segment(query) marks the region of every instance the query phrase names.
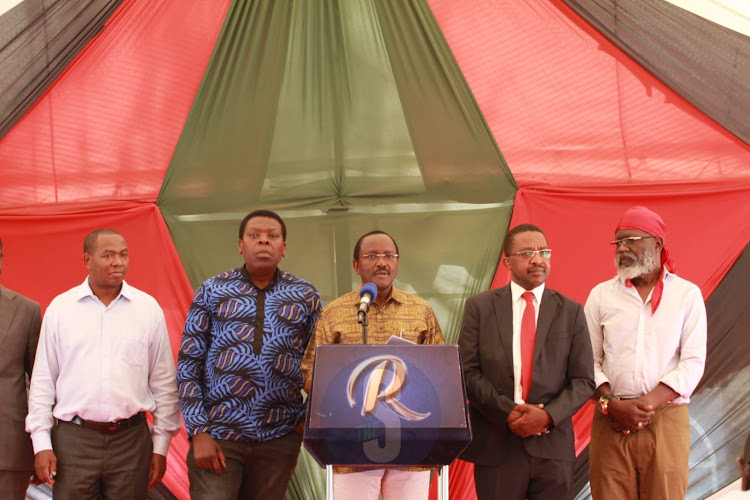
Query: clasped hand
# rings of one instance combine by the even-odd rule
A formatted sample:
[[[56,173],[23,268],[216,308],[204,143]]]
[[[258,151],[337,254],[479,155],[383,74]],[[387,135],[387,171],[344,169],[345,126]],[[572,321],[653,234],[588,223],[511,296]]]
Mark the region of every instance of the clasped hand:
[[[652,406],[637,399],[631,400],[611,400],[609,403],[608,414],[612,420],[612,427],[615,431],[622,432],[627,435],[631,432],[636,432],[642,430],[650,424],[651,417],[655,413]]]
[[[516,406],[512,411],[506,420],[509,428],[513,433],[523,438],[531,436],[540,436],[543,434],[549,434],[549,427],[552,422],[550,415],[544,408],[544,404],[522,404]]]

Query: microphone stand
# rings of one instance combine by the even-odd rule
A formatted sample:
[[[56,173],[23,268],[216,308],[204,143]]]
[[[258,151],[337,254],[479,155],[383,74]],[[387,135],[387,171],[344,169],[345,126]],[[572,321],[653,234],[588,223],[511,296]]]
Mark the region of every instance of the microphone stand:
[[[363,311],[358,311],[358,321],[362,326],[362,332],[363,344],[367,344],[367,333],[368,321],[368,317],[367,313]]]

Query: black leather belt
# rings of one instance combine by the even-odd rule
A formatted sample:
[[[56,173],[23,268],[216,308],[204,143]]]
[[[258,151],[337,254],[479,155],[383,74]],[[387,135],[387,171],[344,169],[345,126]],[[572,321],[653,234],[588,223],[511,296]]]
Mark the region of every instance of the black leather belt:
[[[114,422],[98,422],[85,420],[76,415],[69,423],[88,429],[107,434],[114,433],[125,429],[130,428],[145,422],[145,415],[141,412],[128,419],[125,419]]]

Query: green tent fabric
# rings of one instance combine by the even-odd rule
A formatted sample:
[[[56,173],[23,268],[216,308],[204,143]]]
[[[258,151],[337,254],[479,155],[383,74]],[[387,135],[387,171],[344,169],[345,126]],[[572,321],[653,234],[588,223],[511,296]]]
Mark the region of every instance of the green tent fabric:
[[[173,158],[158,200],[193,286],[239,262],[233,238],[242,215],[260,206],[278,211],[289,224],[288,252],[282,267],[315,282],[326,302],[352,289],[358,283],[349,259],[355,239],[372,228],[393,233],[403,256],[398,285],[432,300],[448,338],[455,340],[461,305],[466,296],[487,288],[498,259],[499,240],[508,224],[516,185],[425,1],[353,2],[330,0],[323,2],[238,1],[233,4]],[[473,241],[473,252],[466,252],[466,241]],[[440,246],[440,252],[423,251]]]

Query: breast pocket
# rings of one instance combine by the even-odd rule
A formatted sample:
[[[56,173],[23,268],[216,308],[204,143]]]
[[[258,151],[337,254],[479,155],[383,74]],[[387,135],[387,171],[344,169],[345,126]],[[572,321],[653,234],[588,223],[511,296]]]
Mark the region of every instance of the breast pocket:
[[[120,345],[120,359],[131,366],[142,366],[148,363],[148,348],[147,339],[141,336],[124,333],[124,338]]]
[[[407,323],[400,325],[399,330],[395,335],[414,343],[419,344],[423,343],[427,330],[427,326],[426,322],[420,321],[410,321]]]

